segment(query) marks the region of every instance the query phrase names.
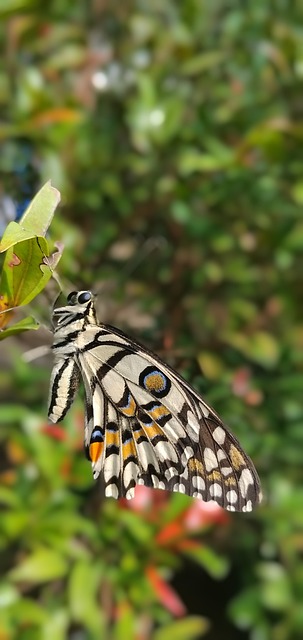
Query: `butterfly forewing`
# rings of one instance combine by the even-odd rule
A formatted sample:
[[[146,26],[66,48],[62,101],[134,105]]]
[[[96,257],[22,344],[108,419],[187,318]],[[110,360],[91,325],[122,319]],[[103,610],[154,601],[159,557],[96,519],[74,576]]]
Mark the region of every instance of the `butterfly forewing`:
[[[54,423],[62,419],[73,401],[81,376],[84,384],[86,399],[85,444],[87,456],[91,460],[94,478],[103,475],[106,495],[118,498],[122,496],[133,497],[136,484],[176,491],[205,500],[213,500],[228,510],[249,511],[261,500],[260,482],[252,462],[216,414],[185,380],[156,356],[115,328],[97,323],[92,293],[86,291],[70,293],[67,305],[55,310],[53,316],[57,323],[54,333],[55,364],[51,380],[49,417]]]

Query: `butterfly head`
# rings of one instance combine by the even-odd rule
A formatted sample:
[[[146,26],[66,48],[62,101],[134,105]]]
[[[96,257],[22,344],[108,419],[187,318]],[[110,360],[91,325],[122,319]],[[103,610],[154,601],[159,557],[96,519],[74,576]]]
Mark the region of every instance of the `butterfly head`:
[[[53,310],[52,318],[58,328],[67,325],[71,325],[71,323],[79,323],[83,324],[90,323],[96,324],[96,316],[94,304],[94,294],[90,291],[72,291],[67,297],[67,304],[63,306],[58,307]]]
[[[72,306],[79,305],[83,306],[84,305],[86,306],[93,298],[94,297],[91,291],[72,291],[67,297],[67,303]]]

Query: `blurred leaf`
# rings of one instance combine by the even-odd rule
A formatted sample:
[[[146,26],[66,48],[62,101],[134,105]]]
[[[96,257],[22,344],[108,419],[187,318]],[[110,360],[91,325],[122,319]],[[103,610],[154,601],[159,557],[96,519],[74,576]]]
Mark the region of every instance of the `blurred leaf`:
[[[0,610],[6,608],[19,599],[19,594],[17,589],[12,585],[8,583],[2,583],[0,586]]]
[[[2,507],[7,506],[14,508],[18,506],[19,502],[19,498],[11,488],[3,486],[0,486],[0,502],[2,506]]]
[[[38,329],[39,327],[39,323],[32,317],[27,317],[15,324],[6,329],[5,329],[1,332],[0,333],[0,340],[1,340],[10,336],[13,335],[20,333],[26,330],[31,330]]]
[[[280,611],[287,610],[290,605],[291,607],[292,597],[291,587],[289,577],[282,565],[274,562],[264,562],[259,565],[258,573],[262,578],[263,582],[261,592],[262,599],[266,607],[273,611]]]
[[[65,576],[68,569],[67,562],[62,555],[52,549],[42,548],[41,547],[35,549],[32,554],[28,556],[23,560],[9,574],[10,579],[14,582],[27,582],[31,584],[37,584],[59,579]]]
[[[280,356],[280,347],[275,337],[268,333],[260,331],[248,336],[243,333],[236,333],[225,335],[224,338],[227,343],[240,351],[249,359],[265,367],[272,368],[277,364]]]
[[[20,421],[24,418],[26,414],[24,406],[15,404],[9,404],[1,403],[1,419],[2,423],[6,423],[10,424],[16,421]]]
[[[191,58],[182,65],[180,70],[182,74],[191,76],[202,73],[212,68],[225,61],[226,57],[222,51],[206,51],[202,53]]]
[[[301,180],[295,184],[292,189],[292,195],[296,202],[300,205],[302,205],[303,203],[303,183]]]
[[[17,12],[24,11],[32,9],[39,4],[39,0],[2,0],[0,6],[0,16],[4,17],[12,15]]]
[[[117,620],[114,627],[114,640],[125,640],[126,637],[130,639],[134,637],[136,626],[137,628],[138,622],[134,614],[134,612],[127,602],[123,603],[123,602],[118,606],[117,616]]]
[[[200,616],[189,616],[185,619],[176,621],[164,626],[155,632],[153,636],[153,640],[193,640],[197,639],[208,632],[210,626],[208,620]]]
[[[163,516],[163,520],[161,524],[168,523],[179,518],[180,515],[185,513],[192,504],[192,500],[184,494],[178,493],[176,492],[171,495]]]
[[[258,590],[255,586],[242,591],[235,599],[234,597],[229,606],[229,613],[231,617],[240,629],[247,629],[254,625],[255,621],[260,618],[261,606]]]
[[[285,239],[285,247],[289,249],[294,250],[302,251],[303,245],[303,224],[299,221],[292,229],[291,231]],[[302,196],[303,194],[303,182],[302,184]],[[302,204],[303,202],[303,196],[302,198]]]
[[[70,575],[68,594],[69,598],[69,603],[72,619],[75,621],[86,623],[90,628],[94,618],[94,625],[96,629],[101,622],[101,612],[97,600],[97,590],[100,582],[101,568],[100,564],[92,564],[90,560],[85,561],[80,561],[75,564]]]
[[[203,153],[193,148],[185,148],[180,155],[178,161],[178,169],[181,175],[185,177],[195,172],[207,173],[215,172],[228,166],[234,160],[231,152],[227,155],[216,155],[208,153]]]
[[[50,614],[41,626],[41,640],[49,640],[50,638],[54,638],[57,640],[66,640],[68,632],[68,628],[70,621],[70,616],[68,610],[61,608],[63,609],[57,609],[51,612]]]
[[[17,601],[11,605],[12,613],[12,617],[14,621],[24,626],[35,624],[40,624],[44,622],[47,617],[47,613],[42,604],[30,598],[25,596]]]
[[[192,560],[198,563],[215,579],[219,580],[224,578],[228,574],[229,568],[229,563],[228,559],[219,555],[215,552],[208,546],[202,544],[201,547],[193,548],[184,550],[184,555],[188,556]]]
[[[212,353],[204,351],[199,354],[197,359],[203,375],[207,378],[211,380],[215,380],[219,378],[222,374],[224,370],[224,367],[221,359]]]

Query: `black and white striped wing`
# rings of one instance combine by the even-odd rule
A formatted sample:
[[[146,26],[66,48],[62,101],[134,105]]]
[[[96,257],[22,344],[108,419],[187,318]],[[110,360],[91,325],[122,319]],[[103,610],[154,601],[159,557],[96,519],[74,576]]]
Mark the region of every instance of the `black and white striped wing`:
[[[66,364],[57,364],[53,376],[56,392],[51,394],[50,419],[55,422],[61,419],[70,405],[81,373],[86,391],[86,415],[85,442],[87,454],[92,463],[94,478],[103,473],[106,496],[132,498],[136,484],[177,491],[205,500],[213,500],[228,510],[239,511],[249,511],[261,500],[260,483],[252,462],[243,451],[235,437],[228,431],[218,416],[182,378],[154,355],[116,329],[105,325],[87,327],[83,333],[77,355]],[[65,405],[66,389],[70,380],[72,389]]]
[[[51,376],[48,409],[48,418],[54,423],[61,421],[65,416],[74,400],[76,394],[78,390],[81,378],[80,369],[73,358],[62,358],[54,365]]]

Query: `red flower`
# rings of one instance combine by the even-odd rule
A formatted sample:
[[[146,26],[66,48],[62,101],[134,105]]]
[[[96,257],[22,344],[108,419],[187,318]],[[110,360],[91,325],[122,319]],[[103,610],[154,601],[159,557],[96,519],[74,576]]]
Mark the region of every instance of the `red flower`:
[[[157,570],[154,566],[149,566],[146,570],[146,575],[148,580],[162,605],[168,610],[176,617],[184,616],[186,614],[186,610],[185,606],[174,590],[172,588],[160,575]]]
[[[61,426],[53,425],[54,426],[47,424],[49,425],[45,425],[41,428],[41,432],[47,435],[56,440],[63,441],[67,439],[67,437],[66,433],[62,427]]]

